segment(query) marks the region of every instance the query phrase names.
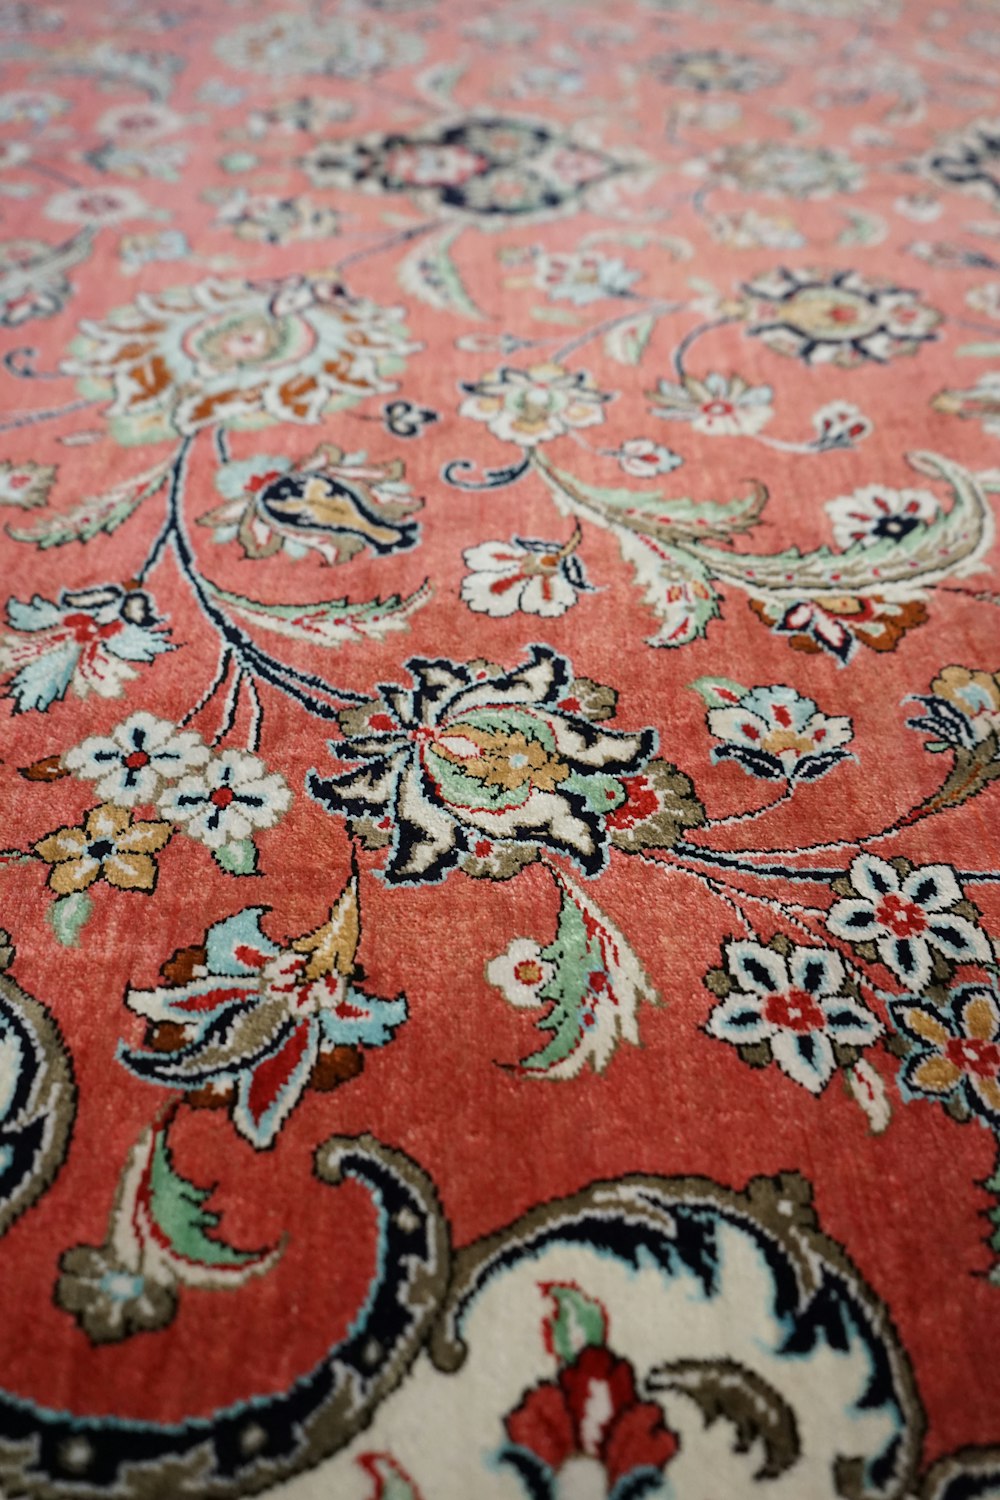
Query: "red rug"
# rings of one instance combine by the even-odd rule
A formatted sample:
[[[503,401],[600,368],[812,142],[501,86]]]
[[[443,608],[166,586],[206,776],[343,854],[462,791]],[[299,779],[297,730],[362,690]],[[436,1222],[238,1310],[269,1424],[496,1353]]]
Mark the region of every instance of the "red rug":
[[[1000,819],[1000,648],[994,516],[1000,485],[1000,9],[995,0],[634,0],[469,6],[454,0],[1,2],[0,484],[4,562],[0,1035],[0,1492],[9,1500],[220,1500],[270,1491],[289,1500],[983,1500],[1000,1496]]]

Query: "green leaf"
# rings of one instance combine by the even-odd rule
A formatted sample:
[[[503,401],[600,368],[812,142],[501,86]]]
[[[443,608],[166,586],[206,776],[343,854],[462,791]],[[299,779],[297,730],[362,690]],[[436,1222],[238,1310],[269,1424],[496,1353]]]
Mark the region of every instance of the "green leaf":
[[[746,687],[730,679],[722,677],[702,676],[687,685],[697,692],[709,708],[729,707],[741,700],[748,690]]]
[[[82,928],[88,920],[92,910],[92,901],[85,892],[77,892],[57,898],[48,909],[47,919],[58,942],[67,947],[77,947],[79,943],[79,935]]]
[[[263,602],[224,589],[206,580],[202,581],[215,598],[227,604],[249,623],[315,646],[335,647],[361,639],[383,639],[388,632],[405,628],[408,617],[428,601],[433,591],[428,580],[407,596],[396,595],[354,603],[341,599],[298,604],[279,604]]]
[[[658,321],[657,315],[645,315],[621,324],[607,333],[603,341],[605,352],[611,359],[628,366],[638,366]]]
[[[250,837],[230,842],[212,851],[214,859],[221,868],[231,874],[239,876],[256,874],[258,853],[255,845]]]
[[[545,1343],[563,1364],[571,1364],[586,1346],[602,1346],[606,1341],[608,1329],[607,1314],[602,1304],[582,1291],[575,1283],[548,1283],[541,1288],[552,1301],[552,1310],[545,1323]]]
[[[1000,342],[974,342],[957,347],[955,352],[960,356],[968,356],[984,358],[995,358],[1000,357]]]
[[[260,1259],[260,1252],[239,1250],[222,1241],[209,1237],[209,1232],[217,1227],[220,1216],[204,1207],[213,1190],[197,1187],[175,1170],[164,1133],[160,1130],[156,1137],[151,1160],[149,1184],[149,1206],[152,1217],[169,1242],[173,1253],[183,1260],[197,1265],[213,1267],[239,1267]]]
[[[97,497],[88,498],[65,514],[43,515],[32,526],[23,528],[7,527],[8,534],[15,540],[32,544],[42,550],[76,541],[84,544],[100,534],[109,535],[131,516],[142,503],[153,496],[165,483],[170,464],[162,463],[140,475],[123,482]]]
[[[466,290],[460,274],[451,257],[450,250],[464,226],[458,226],[421,242],[407,256],[399,266],[398,279],[403,289],[433,308],[470,318],[481,319],[483,315]]]

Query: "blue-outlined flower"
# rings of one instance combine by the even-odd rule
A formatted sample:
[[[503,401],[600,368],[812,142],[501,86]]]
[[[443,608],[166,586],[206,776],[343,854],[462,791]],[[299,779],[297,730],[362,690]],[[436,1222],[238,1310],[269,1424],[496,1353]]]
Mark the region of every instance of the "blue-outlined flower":
[[[880,1021],[847,989],[844,960],[832,949],[785,944],[783,951],[751,940],[729,940],[723,947],[725,970],[717,972],[714,992],[725,990],[724,998],[713,1009],[703,1029],[711,1036],[739,1048],[767,1048],[762,1061],[773,1061],[786,1075],[816,1095],[821,1093],[839,1066],[834,1046],[857,1048],[871,1045],[883,1031]]]
[[[118,1059],[140,1079],[203,1097],[206,1090],[230,1106],[234,1128],[258,1150],[269,1149],[308,1086],[328,1088],[339,1082],[337,1064],[342,1049],[384,1046],[407,1017],[406,997],[387,1000],[369,995],[353,983],[354,962],[360,931],[356,876],[351,878],[323,926],[282,948],[264,933],[260,924],[267,907],[249,907],[207,929],[201,963],[188,964],[190,978],[148,990],[128,989],[125,1003],[152,1027],[152,1050],[139,1050],[120,1043]],[[358,1065],[339,1076],[353,1076]]]
[[[845,747],[852,739],[852,721],[844,716],[830,717],[819,711],[815,702],[787,686],[780,684],[750,688],[733,706],[711,708],[706,719],[711,733],[724,743],[712,749],[712,761],[734,760],[750,775],[771,780],[806,781],[818,779],[849,756]]]
[[[832,934],[853,943],[872,943],[879,957],[901,981],[919,991],[931,981],[933,970],[932,954],[936,952],[952,963],[989,963],[992,957],[990,945],[982,930],[955,908],[964,896],[953,869],[943,864],[916,866],[903,876],[891,863],[870,854],[860,854],[852,862],[848,876],[854,895],[835,902],[828,915],[827,926]]]
[[[0,673],[12,674],[5,693],[14,700],[14,713],[46,709],[71,689],[83,699],[91,692],[103,697],[121,697],[124,684],[136,676],[132,663],[147,664],[173,648],[148,592],[111,583],[80,590],[62,590],[56,602],[35,594],[27,603],[11,598],[7,606],[7,621],[15,633],[0,637]]]

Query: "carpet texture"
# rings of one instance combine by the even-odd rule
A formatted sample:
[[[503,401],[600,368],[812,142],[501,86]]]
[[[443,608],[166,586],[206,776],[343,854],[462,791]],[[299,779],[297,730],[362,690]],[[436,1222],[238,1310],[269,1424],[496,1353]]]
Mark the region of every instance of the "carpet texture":
[[[994,524],[1000,477],[1000,5],[994,0],[541,0],[477,7],[454,0],[0,1],[0,492],[3,570],[0,896],[0,1495],[12,1500],[460,1500],[984,1500],[1000,1496],[1000,641]]]

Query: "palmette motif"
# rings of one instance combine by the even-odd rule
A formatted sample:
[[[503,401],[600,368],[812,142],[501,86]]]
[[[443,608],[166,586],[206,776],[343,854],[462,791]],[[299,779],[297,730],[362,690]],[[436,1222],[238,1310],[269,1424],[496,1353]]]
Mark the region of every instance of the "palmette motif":
[[[1000,141],[991,0],[881,7],[868,0],[629,0],[624,6],[515,4],[477,15],[449,0],[149,9],[0,3],[0,194],[10,210],[0,249],[0,494],[6,590],[0,636],[3,807],[0,964],[0,1492],[14,1500],[234,1500],[267,1490],[294,1500],[721,1500],[983,1500],[1000,1494],[1000,1390],[992,1359],[1000,1310],[1000,888],[995,830],[1000,757],[997,563]]]

